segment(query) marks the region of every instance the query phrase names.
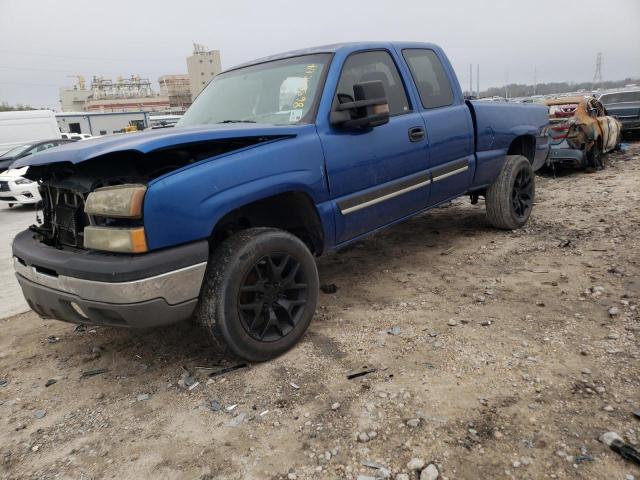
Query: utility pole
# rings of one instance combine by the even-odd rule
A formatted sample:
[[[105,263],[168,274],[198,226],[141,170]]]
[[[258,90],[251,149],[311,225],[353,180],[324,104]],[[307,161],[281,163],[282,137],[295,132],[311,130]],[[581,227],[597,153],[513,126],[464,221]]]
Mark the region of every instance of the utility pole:
[[[480,85],[479,81],[480,75],[480,67],[478,63],[477,65],[477,69],[476,80],[477,84],[476,95],[477,98],[480,98]]]
[[[536,95],[537,87],[537,67],[534,66],[534,80],[533,93],[534,97]]]
[[[469,95],[472,96],[473,96],[473,73],[472,64],[470,64],[469,69],[470,74],[469,81]]]
[[[509,77],[509,73],[507,69],[506,73],[505,86],[505,99],[507,99],[509,98],[508,89]]]
[[[602,52],[598,52],[597,55],[596,60],[596,64],[594,76],[593,78],[592,89],[595,90],[598,85],[602,83],[602,59],[603,55]]]

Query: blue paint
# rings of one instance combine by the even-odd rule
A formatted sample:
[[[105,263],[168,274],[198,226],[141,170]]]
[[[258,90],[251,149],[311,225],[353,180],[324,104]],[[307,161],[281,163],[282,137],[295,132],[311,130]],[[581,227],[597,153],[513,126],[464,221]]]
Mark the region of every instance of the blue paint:
[[[78,163],[114,152],[138,152],[143,154],[183,144],[249,136],[277,136],[281,138],[210,158],[171,172],[150,182],[144,204],[144,220],[149,249],[158,249],[207,238],[224,215],[248,203],[284,192],[304,192],[316,207],[324,232],[325,250],[337,248],[440,203],[491,184],[499,173],[510,145],[518,136],[534,139],[536,160],[547,156],[548,144],[543,131],[548,122],[546,106],[465,101],[454,72],[443,51],[433,44],[370,42],[332,45],[282,54],[252,62],[256,63],[313,53],[328,52],[333,54],[325,80],[315,122],[310,124],[284,125],[233,123],[153,130],[135,134],[108,136],[71,144],[25,158],[15,165],[42,165],[60,162]],[[392,57],[404,82],[410,111],[391,117],[387,124],[365,131],[346,131],[330,125],[329,118],[342,67],[349,55],[367,50],[383,50]],[[442,64],[453,95],[452,104],[436,108],[424,108],[403,53],[404,49],[427,49],[433,51]],[[409,180],[419,175],[435,182],[344,215],[338,204]],[[408,129],[422,127],[426,138],[416,142],[409,141]],[[460,165],[467,166],[449,177],[439,174]]]

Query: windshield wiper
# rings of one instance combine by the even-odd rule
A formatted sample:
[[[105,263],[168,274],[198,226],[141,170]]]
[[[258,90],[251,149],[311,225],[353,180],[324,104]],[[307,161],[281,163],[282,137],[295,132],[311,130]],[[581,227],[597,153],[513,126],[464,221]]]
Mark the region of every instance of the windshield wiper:
[[[256,121],[252,120],[237,120],[227,119],[229,120],[224,120],[216,123],[223,123],[221,124],[228,123],[256,123]]]

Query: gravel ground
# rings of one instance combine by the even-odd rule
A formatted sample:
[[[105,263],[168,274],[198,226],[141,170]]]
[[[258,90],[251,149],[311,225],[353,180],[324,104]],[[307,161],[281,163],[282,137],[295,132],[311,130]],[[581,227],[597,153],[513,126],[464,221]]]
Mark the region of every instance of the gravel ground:
[[[142,333],[106,328],[75,330],[72,325],[40,320],[32,312],[0,320],[0,478],[92,478],[291,479],[342,478],[453,479],[615,479],[640,478],[640,470],[596,440],[604,431],[616,431],[631,445],[640,442],[640,422],[631,414],[640,408],[640,255],[640,143],[633,143],[627,152],[608,155],[608,169],[597,173],[572,172],[539,177],[537,205],[528,227],[516,232],[499,232],[488,227],[482,206],[463,201],[427,213],[319,261],[322,284],[336,284],[336,294],[322,294],[316,317],[302,343],[285,355],[268,363],[240,366],[214,356],[203,334],[190,323]],[[220,368],[239,367],[222,374]]]

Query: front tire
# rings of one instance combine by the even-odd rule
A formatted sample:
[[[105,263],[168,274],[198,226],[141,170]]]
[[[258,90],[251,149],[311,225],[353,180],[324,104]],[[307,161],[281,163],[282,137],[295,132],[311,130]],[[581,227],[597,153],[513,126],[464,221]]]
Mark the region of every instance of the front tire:
[[[318,296],[319,281],[317,269],[313,255],[301,240],[285,231],[269,228],[253,228],[236,233],[220,244],[211,255],[195,317],[210,335],[216,348],[224,354],[236,356],[251,361],[265,361],[281,355],[297,343],[307,329],[315,312]]]
[[[486,212],[489,222],[495,227],[500,229],[513,230],[521,228],[527,222],[532,210],[535,197],[535,176],[530,162],[526,157],[518,155],[507,156],[501,171],[494,183],[486,191]]]

